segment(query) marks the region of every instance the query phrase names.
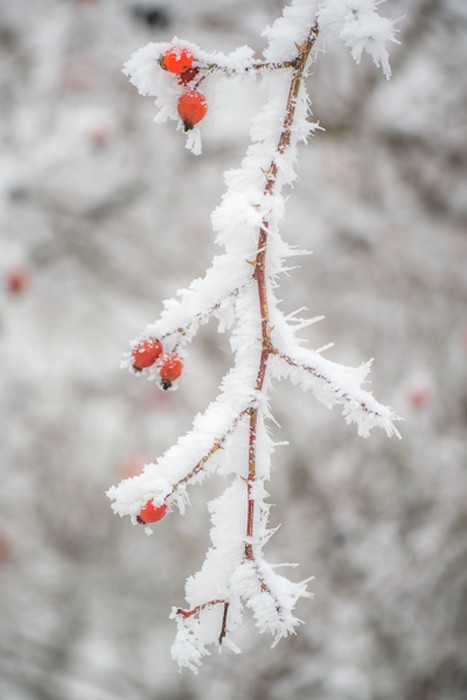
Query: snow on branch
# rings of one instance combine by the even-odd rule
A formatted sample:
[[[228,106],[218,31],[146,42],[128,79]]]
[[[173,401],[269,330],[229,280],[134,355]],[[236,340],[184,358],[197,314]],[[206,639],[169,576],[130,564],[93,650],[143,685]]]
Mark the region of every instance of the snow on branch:
[[[193,280],[188,288],[178,290],[177,297],[163,301],[164,308],[158,320],[147,325],[143,332],[131,342],[131,351],[125,354],[121,363],[121,368],[133,368],[132,351],[139,343],[150,338],[156,338],[166,341],[172,352],[190,343],[201,326],[209,321],[211,317],[217,316],[220,322],[219,329],[221,333],[229,328],[232,322],[232,306],[235,298],[242,289],[252,284],[251,275],[246,265],[242,266],[234,265],[230,254],[217,255],[204,277]],[[158,375],[158,366],[152,365],[143,371],[148,380],[154,380]]]
[[[393,39],[392,23],[378,17],[371,0],[330,0],[318,4],[315,0],[293,0],[280,18],[264,32],[269,42],[262,59],[255,59],[250,48],[242,47],[228,56],[204,52],[192,43],[175,38],[171,43],[150,44],[133,54],[123,70],[142,94],[156,97],[158,122],[173,118],[187,134],[187,146],[200,153],[200,128],[214,98],[217,78],[259,79],[265,102],[251,126],[251,143],[240,166],[225,173],[226,192],[211,217],[217,245],[222,248],[205,275],[164,303],[163,314],[134,341],[122,364],[136,374],[159,380],[162,390],[175,389],[183,372],[187,344],[193,340],[200,325],[213,316],[219,320],[219,332],[229,331],[234,364],[222,381],[217,398],[195,418],[191,430],[138,476],[125,480],[107,491],[115,513],[130,517],[133,523],[144,523],[149,535],[152,525],[177,506],[183,515],[189,502],[187,487],[217,470],[229,481],[223,493],[208,505],[211,517],[211,544],[199,571],[185,582],[187,607],[174,607],[171,614],[178,627],[171,655],[179,665],[196,672],[212,646],[224,646],[236,653],[240,651],[233,638],[246,610],[250,610],[259,632],[271,634],[274,643],[294,631],[300,622],[294,611],[298,599],[311,597],[305,581],[294,582],[279,574],[265,558],[264,549],[273,533],[267,526],[270,509],[267,490],[274,447],[269,426],[274,422],[268,402],[273,380],[286,377],[329,406],[341,405],[346,422],[356,422],[361,436],[367,436],[372,427],[381,426],[387,434],[400,436],[393,424],[397,416],[361,387],[369,370],[369,362],[355,370],[324,359],[319,351],[304,350],[295,333],[316,321],[320,317],[299,319],[296,314],[282,315],[276,292],[288,258],[304,251],[295,251],[280,237],[279,226],[285,214],[284,188],[293,184],[299,142],[305,142],[318,125],[312,123],[305,84],[321,30],[337,33],[358,60],[365,49],[389,76],[386,42]]]
[[[395,37],[396,30],[392,21],[379,15],[376,10],[378,2],[374,0],[325,0],[319,4],[318,19],[322,32],[336,36],[351,52],[353,58],[359,65],[363,51],[370,55],[376,66],[381,67],[385,77],[389,80],[391,73],[387,43],[399,43]]]
[[[260,633],[269,633],[273,638],[273,647],[284,637],[294,633],[296,627],[303,622],[292,613],[299,598],[311,598],[312,594],[307,589],[308,580],[296,583],[277,573],[267,561],[262,558],[254,562],[244,561],[231,578],[232,593],[250,609]]]
[[[287,377],[293,384],[298,385],[304,390],[312,390],[316,398],[328,408],[338,405],[343,405],[342,414],[348,424],[356,423],[360,437],[368,437],[372,428],[378,426],[385,430],[388,437],[401,437],[393,422],[400,419],[391,408],[380,403],[373,397],[372,393],[361,388],[361,383],[365,381],[371,367],[372,361],[363,364],[357,368],[346,367],[322,357],[319,353],[297,346],[293,351],[293,356],[279,351],[275,354],[277,359],[272,370],[276,378]]]
[[[154,463],[146,464],[141,474],[123,480],[120,484],[109,489],[108,496],[113,500],[112,509],[121,516],[130,515],[135,523],[136,517],[147,501],[151,500],[157,507],[166,502],[170,505],[175,504],[184,512],[188,498],[186,492],[187,485],[195,480],[200,483],[208,471],[214,469],[214,455],[224,448],[240,422],[246,415],[253,398],[253,391],[238,393],[234,399],[231,387],[246,378],[242,371],[233,370],[223,380],[224,391],[209,405],[204,413],[196,416],[191,430],[179,438],[176,444],[171,447]]]

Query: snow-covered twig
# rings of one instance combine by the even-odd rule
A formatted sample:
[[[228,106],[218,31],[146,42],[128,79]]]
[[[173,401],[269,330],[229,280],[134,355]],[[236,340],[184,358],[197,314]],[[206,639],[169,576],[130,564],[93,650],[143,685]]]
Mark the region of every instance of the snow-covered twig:
[[[319,354],[303,348],[299,348],[295,351],[300,355],[300,359],[275,350],[274,354],[290,367],[299,372],[288,371],[283,373],[295,384],[300,385],[302,389],[313,389],[316,396],[321,402],[331,408],[336,404],[344,405],[343,413],[348,423],[357,422],[359,435],[367,438],[372,427],[378,426],[383,428],[389,437],[395,436],[402,438],[393,421],[400,420],[390,407],[383,405],[376,401],[371,393],[360,388],[360,384],[365,378],[369,371],[371,362],[365,363],[360,367],[356,369],[345,367],[324,358]],[[276,377],[282,371],[276,366]]]

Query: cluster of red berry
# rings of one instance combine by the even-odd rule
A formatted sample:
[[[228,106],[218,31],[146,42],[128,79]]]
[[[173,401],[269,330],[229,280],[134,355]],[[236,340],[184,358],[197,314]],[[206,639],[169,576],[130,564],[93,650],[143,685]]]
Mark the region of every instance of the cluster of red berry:
[[[164,53],[160,60],[160,64],[163,69],[178,76],[178,82],[188,88],[179,98],[177,107],[179,115],[183,122],[185,131],[189,131],[204,118],[207,112],[207,102],[205,96],[195,89],[189,89],[190,84],[198,75],[199,69],[193,66],[194,57],[191,51],[182,47],[172,47]]]
[[[175,353],[163,353],[162,343],[156,338],[150,338],[139,343],[132,349],[133,368],[138,371],[151,366],[157,362],[159,369],[159,373],[161,380],[161,387],[165,390],[169,389],[174,381],[180,377],[183,369],[183,364],[179,355]]]
[[[142,370],[153,365],[157,362],[161,381],[161,387],[165,390],[169,389],[172,385],[181,375],[183,368],[183,364],[181,358],[175,353],[163,353],[163,347],[161,342],[156,338],[149,338],[138,343],[132,350],[133,368],[138,371]],[[166,503],[156,508],[150,499],[140,511],[136,521],[141,524],[145,524],[159,521],[166,515],[167,511]]]
[[[192,52],[182,47],[173,47],[164,53],[160,60],[161,67],[169,72],[177,75],[179,83],[187,87],[180,97],[177,106],[179,115],[183,122],[185,131],[190,130],[203,119],[207,112],[207,102],[205,96],[195,89],[190,89],[190,85],[199,73],[199,69],[192,66],[194,59]],[[179,378],[183,369],[182,359],[175,353],[163,353],[162,343],[156,338],[150,338],[142,341],[132,349],[133,369],[140,371],[157,363],[161,380],[161,387],[165,390],[169,389],[174,381]],[[152,500],[148,500],[137,516],[138,523],[145,524],[159,521],[166,515],[168,508],[166,504],[156,507]]]

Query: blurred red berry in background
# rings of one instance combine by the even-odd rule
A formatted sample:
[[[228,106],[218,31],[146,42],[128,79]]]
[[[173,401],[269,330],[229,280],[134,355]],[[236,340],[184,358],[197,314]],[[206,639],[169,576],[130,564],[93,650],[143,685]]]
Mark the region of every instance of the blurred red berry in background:
[[[14,268],[7,272],[6,281],[6,285],[9,292],[13,294],[20,294],[25,291],[30,281],[30,275],[29,271],[26,267],[22,266],[20,267]]]

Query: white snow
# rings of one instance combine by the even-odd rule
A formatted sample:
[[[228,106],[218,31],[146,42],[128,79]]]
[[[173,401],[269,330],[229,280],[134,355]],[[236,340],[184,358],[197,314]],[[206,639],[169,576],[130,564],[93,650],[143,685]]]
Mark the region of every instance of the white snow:
[[[391,42],[398,43],[395,37],[396,31],[393,22],[379,15],[376,10],[378,3],[374,0],[324,0],[319,4],[318,18],[319,24],[324,33],[328,33],[336,37],[343,42],[345,46],[351,50],[352,56],[356,62],[360,63],[363,51],[368,53],[378,67],[382,68],[384,75],[388,80],[391,76],[387,44]]]

